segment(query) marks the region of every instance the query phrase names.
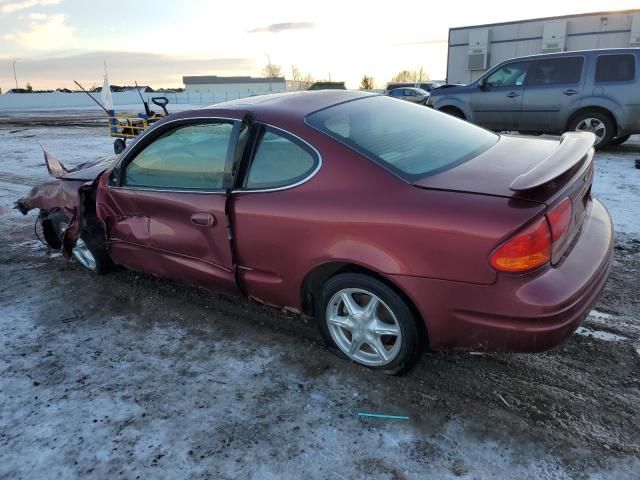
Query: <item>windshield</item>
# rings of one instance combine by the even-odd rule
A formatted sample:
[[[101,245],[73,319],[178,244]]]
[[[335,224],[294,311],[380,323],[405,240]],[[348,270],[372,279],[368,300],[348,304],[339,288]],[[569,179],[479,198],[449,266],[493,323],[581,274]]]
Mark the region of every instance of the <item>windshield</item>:
[[[452,168],[476,156],[496,143],[499,137],[495,134],[449,115],[438,112],[426,107],[407,102],[402,102],[383,96],[375,96],[339,104],[311,114],[305,119],[309,125],[342,142],[409,182]]]

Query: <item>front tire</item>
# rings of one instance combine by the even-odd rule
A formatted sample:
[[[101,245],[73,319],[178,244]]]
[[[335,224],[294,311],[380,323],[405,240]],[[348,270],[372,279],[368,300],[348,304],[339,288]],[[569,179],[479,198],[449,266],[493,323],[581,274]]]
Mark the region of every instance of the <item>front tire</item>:
[[[573,131],[588,131],[596,134],[596,141],[594,145],[595,149],[601,149],[610,144],[613,138],[615,128],[612,119],[606,114],[596,110],[587,110],[576,116],[569,124],[568,130]]]
[[[113,265],[106,249],[104,233],[102,228],[98,221],[94,219],[89,219],[86,226],[77,240],[72,252],[73,257],[80,263],[83,268],[97,274],[103,274],[109,271]],[[55,233],[55,237],[48,238],[45,234],[45,239],[51,248],[60,249],[62,246],[62,239],[65,231],[69,224],[70,220],[66,215],[61,212],[53,212],[42,222],[50,222],[51,230]]]
[[[330,349],[339,356],[353,361],[364,366],[392,375],[403,373],[415,365],[422,351],[424,339],[414,314],[402,297],[386,284],[375,278],[361,274],[347,273],[334,276],[326,282],[317,298],[315,310],[320,330]]]
[[[442,112],[450,115],[463,120],[466,120],[466,117],[462,111],[457,108],[453,107],[443,107],[440,111]]]

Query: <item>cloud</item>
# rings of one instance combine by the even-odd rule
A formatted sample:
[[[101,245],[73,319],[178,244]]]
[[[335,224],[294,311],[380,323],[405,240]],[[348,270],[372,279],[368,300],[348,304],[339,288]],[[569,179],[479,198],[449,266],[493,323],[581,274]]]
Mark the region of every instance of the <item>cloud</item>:
[[[182,86],[182,76],[203,74],[218,75],[245,75],[253,73],[256,68],[254,60],[246,58],[186,58],[182,56],[174,56],[139,52],[95,51],[83,53],[74,53],[64,52],[44,58],[24,58],[18,64],[20,78],[31,83],[34,88],[42,89],[62,87],[76,88],[72,80],[79,80],[84,86],[101,85],[104,70],[103,61],[107,63],[110,80],[112,85],[131,84],[137,80],[139,84],[156,87],[169,86]],[[11,66],[11,58],[0,59],[0,75],[0,85],[10,86],[13,81]]]
[[[0,13],[7,14],[37,6],[47,6],[56,5],[62,2],[59,0],[32,0],[12,1],[8,1],[0,1]]]
[[[315,28],[315,22],[285,22],[283,23],[277,23],[269,25],[265,27],[258,27],[248,31],[248,33],[278,33],[291,30],[311,29]]]
[[[38,13],[28,14],[29,22],[25,28],[15,30],[4,35],[3,39],[7,41],[12,41],[18,43],[22,48],[33,50],[48,50],[62,48],[72,43],[74,28],[65,24],[65,14],[57,14],[49,15]]]
[[[48,16],[47,14],[43,13],[30,13],[25,17],[28,19],[34,21],[39,21],[46,20]]]

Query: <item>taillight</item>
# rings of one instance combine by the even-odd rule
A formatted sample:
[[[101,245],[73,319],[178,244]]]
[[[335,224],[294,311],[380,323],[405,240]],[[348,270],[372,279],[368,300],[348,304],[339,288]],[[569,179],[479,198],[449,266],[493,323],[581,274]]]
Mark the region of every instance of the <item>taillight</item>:
[[[572,217],[572,200],[568,197],[561,202],[548,212],[546,216],[550,226],[552,241],[554,243],[561,239],[567,231],[570,225]]]
[[[521,231],[504,243],[493,252],[490,258],[491,264],[495,269],[505,272],[522,272],[534,269],[550,261],[551,257],[551,234],[546,217],[542,218],[525,229]]]

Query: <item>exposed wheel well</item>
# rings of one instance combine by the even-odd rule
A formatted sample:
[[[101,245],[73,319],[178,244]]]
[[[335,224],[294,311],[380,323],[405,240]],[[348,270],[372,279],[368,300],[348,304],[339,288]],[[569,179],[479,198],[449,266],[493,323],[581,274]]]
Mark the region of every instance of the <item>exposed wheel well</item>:
[[[317,314],[314,310],[314,294],[319,291],[327,280],[336,275],[344,273],[358,273],[370,276],[384,283],[395,291],[406,303],[412,312],[420,330],[426,337],[428,346],[428,334],[424,319],[411,299],[399,287],[377,272],[362,266],[345,262],[332,262],[318,266],[308,273],[303,282],[301,292],[303,314],[313,317]]]
[[[617,134],[618,126],[616,120],[613,114],[607,109],[603,107],[593,106],[586,107],[582,107],[572,113],[567,122],[565,127],[565,131],[569,130],[571,124],[578,116],[587,112],[598,112],[607,116],[612,122],[614,126],[614,130]]]
[[[457,107],[453,106],[445,106],[441,108],[440,107],[439,111],[449,114],[458,118],[465,119],[466,121],[466,117],[464,113],[464,112]]]

